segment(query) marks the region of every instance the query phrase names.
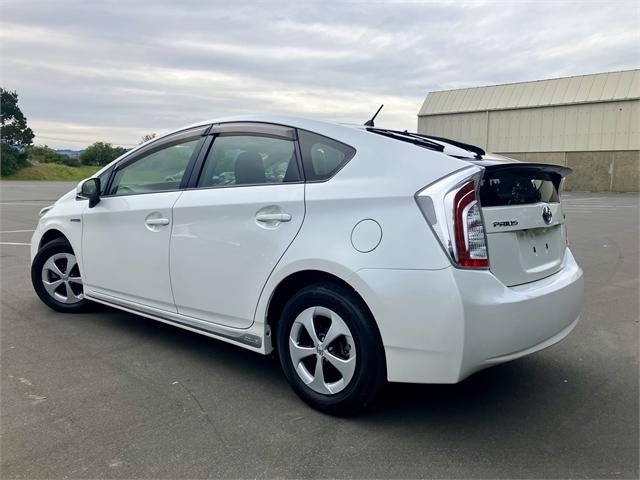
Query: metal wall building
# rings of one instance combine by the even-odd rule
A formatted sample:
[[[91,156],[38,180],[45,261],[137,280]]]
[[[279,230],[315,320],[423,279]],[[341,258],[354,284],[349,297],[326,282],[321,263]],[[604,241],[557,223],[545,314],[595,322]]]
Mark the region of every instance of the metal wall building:
[[[428,94],[418,115],[418,132],[451,138],[478,145],[486,150],[530,162],[543,162],[563,164],[574,169],[574,174],[567,179],[566,190],[611,191],[638,191],[640,163],[640,70],[623,71],[491,86],[432,92]]]

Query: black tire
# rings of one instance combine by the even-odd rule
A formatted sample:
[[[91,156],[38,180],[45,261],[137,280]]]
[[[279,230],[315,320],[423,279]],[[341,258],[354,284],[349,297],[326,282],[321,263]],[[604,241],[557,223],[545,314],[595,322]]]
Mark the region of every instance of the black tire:
[[[83,298],[77,302],[72,298],[75,303],[66,303],[58,299],[50,294],[45,287],[43,280],[43,267],[48,260],[58,254],[69,254],[75,256],[72,248],[66,239],[58,238],[44,245],[38,252],[35,257],[31,267],[31,277],[33,286],[38,296],[47,306],[56,311],[66,313],[79,313],[88,311],[93,303]],[[67,287],[61,284],[60,291],[67,292],[66,288],[74,288],[73,295],[78,296],[82,291],[82,286],[74,283],[73,287]],[[68,275],[71,273],[76,272],[75,276],[72,275],[72,279],[77,277],[77,266],[71,272],[67,271],[63,272]],[[66,262],[62,259],[62,266]],[[68,263],[65,268],[68,270]]]
[[[337,415],[352,415],[363,411],[374,401],[386,384],[386,364],[383,344],[376,323],[364,302],[351,289],[336,283],[324,282],[308,286],[295,293],[285,306],[277,327],[277,348],[281,365],[288,382],[300,398],[313,408],[326,413]],[[347,385],[341,391],[330,394],[319,393],[308,386],[297,372],[290,353],[289,344],[294,324],[299,315],[311,307],[319,307],[328,309],[337,314],[348,328],[354,343],[356,363],[353,375]],[[305,358],[311,362],[326,361],[316,354]],[[323,373],[323,381],[327,374]]]

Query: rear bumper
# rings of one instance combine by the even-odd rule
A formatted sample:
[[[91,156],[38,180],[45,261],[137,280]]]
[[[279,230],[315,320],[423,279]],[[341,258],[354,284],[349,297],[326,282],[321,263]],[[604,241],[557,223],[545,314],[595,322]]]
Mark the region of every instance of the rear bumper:
[[[431,271],[421,270],[360,270],[353,283],[369,305],[379,326],[385,348],[389,381],[420,383],[455,383],[481,369],[527,355],[552,345],[567,336],[577,323],[583,295],[583,273],[568,249],[559,273],[538,281],[515,287],[507,287],[488,271],[474,271],[449,268]]]
[[[584,287],[583,274],[568,248],[562,270],[547,278],[516,287],[507,287],[489,273],[482,281],[466,274],[472,272],[456,272],[456,282],[461,293],[465,314],[465,335],[462,359],[458,380],[486,367],[518,358],[543,349],[556,343],[568,335],[578,322]]]

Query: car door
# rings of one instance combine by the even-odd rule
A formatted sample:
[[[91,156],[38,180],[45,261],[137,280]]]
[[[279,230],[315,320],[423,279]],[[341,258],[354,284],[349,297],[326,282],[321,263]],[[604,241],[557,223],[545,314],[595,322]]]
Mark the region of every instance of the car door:
[[[213,125],[206,156],[202,154],[202,166],[196,166],[190,186],[177,201],[173,210],[173,228],[170,251],[171,279],[178,313],[214,323],[237,328],[246,328],[252,324],[255,310],[262,288],[279,260],[294,239],[302,224],[304,216],[304,184],[301,177],[294,129],[272,125],[248,123]]]
[[[82,252],[84,287],[88,295],[98,295],[168,311],[176,311],[172,293],[169,272],[169,246],[172,224],[172,207],[180,196],[190,170],[205,139],[203,127],[182,132],[163,138],[120,162],[115,168],[107,185],[103,187],[100,202],[94,207],[85,209],[82,216],[83,228]]]

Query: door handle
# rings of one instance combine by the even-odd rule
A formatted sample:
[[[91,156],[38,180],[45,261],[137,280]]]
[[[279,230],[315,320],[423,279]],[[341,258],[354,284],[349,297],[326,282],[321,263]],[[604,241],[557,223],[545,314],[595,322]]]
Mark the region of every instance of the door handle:
[[[287,222],[291,221],[292,217],[289,213],[264,213],[256,215],[256,220],[259,222]]]
[[[146,220],[146,224],[150,226],[164,226],[170,224],[169,219],[165,218],[152,218]]]

